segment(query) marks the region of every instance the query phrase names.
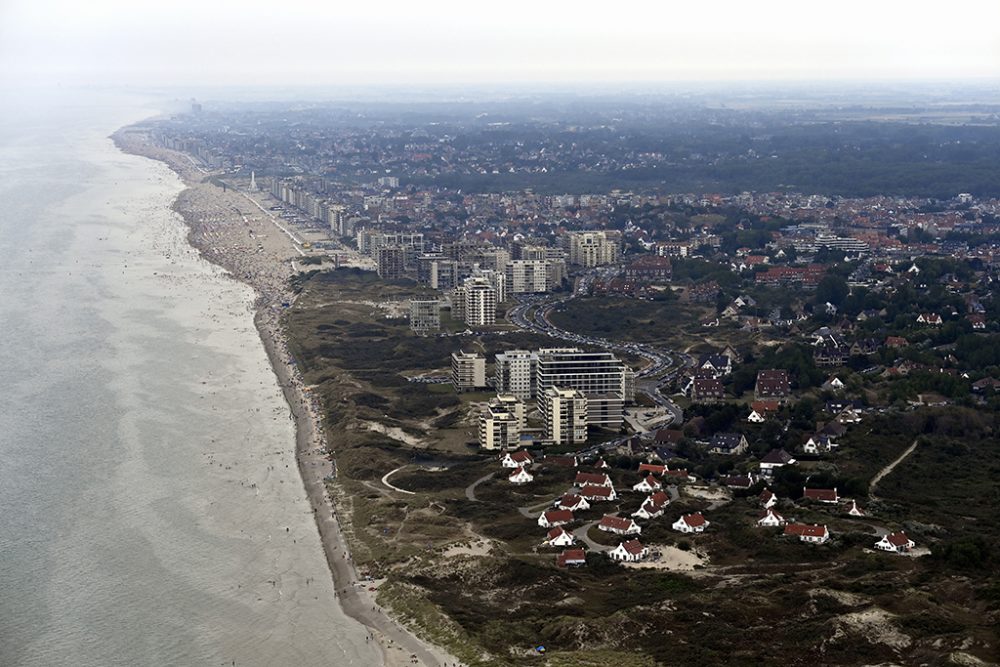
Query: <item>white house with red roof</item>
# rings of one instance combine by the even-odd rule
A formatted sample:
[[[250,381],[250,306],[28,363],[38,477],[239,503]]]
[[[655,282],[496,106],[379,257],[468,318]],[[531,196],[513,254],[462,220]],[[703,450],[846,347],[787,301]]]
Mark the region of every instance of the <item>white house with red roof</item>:
[[[543,543],[544,546],[563,547],[573,546],[575,539],[572,534],[561,527],[555,527],[548,532],[546,538]]]
[[[684,533],[702,533],[711,523],[706,520],[702,513],[698,512],[693,514],[682,515],[677,521],[672,524],[672,528],[677,531]]]
[[[668,470],[670,469],[664,471],[664,476],[670,478],[675,482],[693,482],[697,479],[685,469]]]
[[[778,513],[774,509],[768,508],[760,515],[757,521],[757,527],[779,527],[784,525],[787,523],[783,516]]]
[[[846,513],[851,516],[857,517],[861,517],[866,516],[861,508],[857,506],[856,501],[852,499],[850,507],[848,507]]]
[[[542,513],[539,517],[537,522],[540,527],[547,528],[555,527],[571,523],[574,519],[573,513],[568,510],[550,510]]]
[[[633,519],[610,515],[604,515],[597,526],[600,530],[620,535],[628,535],[641,533],[641,528]]]
[[[778,497],[769,488],[765,488],[758,497],[762,507],[765,509],[769,509],[775,506],[778,502]]]
[[[558,503],[558,508],[563,510],[578,511],[584,511],[590,508],[590,504],[584,497],[574,494],[565,494],[560,499]]]
[[[505,468],[509,468],[513,469],[530,466],[534,461],[532,455],[526,449],[521,451],[505,453],[501,458],[501,465]]]
[[[651,493],[662,489],[662,483],[650,474],[631,488],[635,491],[643,493]]]
[[[595,502],[602,501],[612,501],[617,499],[617,493],[613,487],[603,486],[595,486],[587,485],[580,489],[579,495],[589,501]]]
[[[667,493],[660,491],[649,496],[643,503],[637,511],[632,513],[632,516],[641,519],[650,519],[658,517],[662,515],[670,501],[669,495]]]
[[[797,536],[801,542],[820,544],[827,542],[830,538],[830,534],[825,524],[821,526],[815,524],[811,525],[796,523],[790,523],[785,526],[784,535],[789,536]]]
[[[621,562],[639,562],[648,555],[648,549],[642,545],[640,541],[632,539],[621,543],[614,549],[606,553],[613,560]]]
[[[828,504],[834,504],[838,503],[840,499],[836,487],[832,489],[808,488],[803,487],[803,499]]]
[[[572,548],[565,550],[557,556],[556,563],[558,567],[578,567],[586,565],[586,556],[585,551],[581,548]]]
[[[592,466],[599,469],[610,469],[611,466],[602,458],[599,458]]]
[[[533,476],[524,467],[518,467],[511,471],[508,477],[510,483],[519,485],[528,483],[533,481]]]
[[[582,471],[577,472],[574,483],[576,487],[593,486],[613,487],[612,479],[605,473],[591,473]]]
[[[640,463],[637,471],[641,473],[645,472],[655,475],[663,475],[668,469],[667,465],[647,463]]]
[[[883,536],[881,540],[874,545],[875,549],[901,554],[905,554],[915,547],[915,542],[908,538],[903,531],[898,531]]]

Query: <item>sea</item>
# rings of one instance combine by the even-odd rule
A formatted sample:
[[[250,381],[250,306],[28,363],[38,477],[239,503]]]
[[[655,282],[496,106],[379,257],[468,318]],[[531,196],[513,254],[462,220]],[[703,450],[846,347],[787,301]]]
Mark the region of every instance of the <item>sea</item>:
[[[293,423],[252,321],[252,291],[200,257],[186,242],[186,227],[170,206],[184,186],[164,164],[119,152],[108,136],[122,126],[160,113],[176,103],[170,98],[127,91],[33,90],[0,92],[0,666],[214,665],[376,665],[382,663],[364,628],[340,611],[306,495],[295,464]]]

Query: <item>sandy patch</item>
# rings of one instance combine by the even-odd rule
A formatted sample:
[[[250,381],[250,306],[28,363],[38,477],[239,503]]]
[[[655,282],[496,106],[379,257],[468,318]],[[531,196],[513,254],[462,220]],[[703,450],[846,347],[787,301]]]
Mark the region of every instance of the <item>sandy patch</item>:
[[[830,641],[835,641],[842,638],[848,638],[848,635],[859,635],[874,644],[886,645],[897,649],[906,648],[912,644],[912,638],[898,630],[893,622],[894,616],[883,609],[874,607],[863,611],[845,614],[834,619],[836,630]]]
[[[649,545],[650,557],[645,561],[637,563],[624,563],[625,567],[637,569],[653,569],[671,571],[692,571],[697,566],[707,565],[708,557],[693,550],[687,551],[671,546]],[[660,554],[659,559],[654,560],[656,552]]]
[[[368,430],[378,432],[400,442],[413,446],[424,446],[423,440],[407,433],[399,427],[391,427],[377,422],[361,421],[360,423],[364,425]]]
[[[492,540],[482,539],[478,539],[470,542],[460,543],[447,547],[442,554],[445,558],[449,558],[461,556],[469,556],[478,557],[487,556],[496,544]]]

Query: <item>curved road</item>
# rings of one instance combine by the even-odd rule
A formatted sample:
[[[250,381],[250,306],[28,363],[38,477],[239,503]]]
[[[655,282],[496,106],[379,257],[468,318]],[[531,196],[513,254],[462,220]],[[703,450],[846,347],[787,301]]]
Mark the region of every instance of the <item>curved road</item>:
[[[487,481],[493,477],[495,473],[492,472],[476,480],[465,489],[465,494],[468,500],[475,502],[479,502],[475,494],[475,490],[478,485]]]

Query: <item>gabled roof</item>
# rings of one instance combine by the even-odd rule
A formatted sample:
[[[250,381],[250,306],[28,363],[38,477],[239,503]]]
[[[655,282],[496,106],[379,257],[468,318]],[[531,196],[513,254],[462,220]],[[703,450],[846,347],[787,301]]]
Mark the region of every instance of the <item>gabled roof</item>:
[[[829,502],[836,502],[839,498],[836,488],[831,489],[807,488],[803,488],[803,497],[810,500],[815,500]]]
[[[644,549],[644,548],[640,541],[632,539],[622,543],[620,546],[627,552],[632,555],[641,555]]]
[[[550,523],[564,522],[568,523],[573,521],[574,517],[572,511],[568,510],[550,510],[543,513],[545,520]]]
[[[586,556],[584,550],[581,548],[574,548],[570,549],[567,549],[557,556],[557,566],[565,567],[569,563],[580,563],[586,561]]]
[[[526,450],[521,450],[508,455],[512,460],[519,463],[528,463],[533,462],[533,458],[531,454]]]
[[[681,520],[689,526],[694,528],[705,525],[707,522],[702,513],[699,512],[686,515],[682,515]]]
[[[903,531],[899,531],[886,535],[885,539],[891,544],[896,547],[904,546],[908,545],[911,541]]]
[[[565,534],[569,535],[568,531],[559,526],[548,531],[547,536],[547,540],[550,541],[554,540],[560,537]]]
[[[793,523],[785,525],[784,535],[812,537],[822,537],[826,535],[828,531],[825,525],[812,525]]]
[[[595,485],[600,486],[610,484],[610,479],[606,473],[592,473],[580,471],[576,473],[575,482],[577,486],[590,485]]]
[[[609,497],[614,493],[614,489],[612,487],[589,485],[584,485],[580,491],[580,495],[587,497]]]
[[[782,465],[791,463],[794,459],[788,452],[783,449],[774,449],[769,452],[761,459],[761,463],[774,464],[778,464]]]
[[[624,531],[629,529],[636,523],[632,520],[612,515],[606,515],[599,521],[599,526]]]

